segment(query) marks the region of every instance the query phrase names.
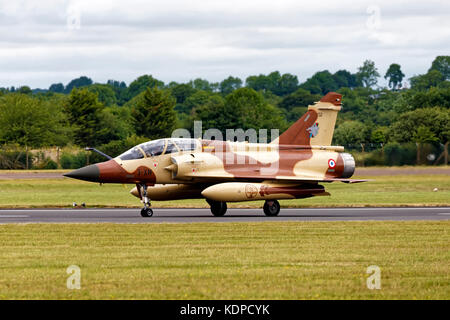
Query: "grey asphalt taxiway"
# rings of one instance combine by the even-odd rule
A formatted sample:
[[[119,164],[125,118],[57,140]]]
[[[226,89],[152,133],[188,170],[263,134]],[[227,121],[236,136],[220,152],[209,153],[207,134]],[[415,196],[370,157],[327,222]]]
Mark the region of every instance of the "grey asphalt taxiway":
[[[88,208],[84,209],[0,209],[0,224],[11,223],[184,223],[207,222],[250,222],[273,221],[343,221],[386,220],[450,220],[450,207],[415,207],[413,208],[317,208],[281,209],[280,215],[276,217],[266,217],[261,209],[229,209],[224,217],[213,217],[209,209],[162,209],[154,208],[154,217],[146,218],[140,217],[140,209],[92,209]]]

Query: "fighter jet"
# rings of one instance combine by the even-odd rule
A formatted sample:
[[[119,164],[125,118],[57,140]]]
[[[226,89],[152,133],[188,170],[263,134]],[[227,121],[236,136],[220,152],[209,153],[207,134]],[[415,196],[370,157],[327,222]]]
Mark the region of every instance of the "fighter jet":
[[[297,121],[276,139],[270,143],[255,143],[183,138],[169,138],[150,141],[136,146],[116,157],[112,158],[102,153],[109,161],[86,166],[63,176],[94,182],[105,183],[136,184],[130,193],[140,199],[144,206],[141,211],[141,217],[151,217],[153,213],[150,201],[203,198],[207,201],[214,216],[224,216],[227,210],[227,202],[265,200],[263,210],[266,216],[277,216],[280,211],[279,199],[297,199],[330,195],[320,183],[341,182],[352,183],[365,181],[348,179],[353,175],[355,168],[355,159],[340,146],[331,146],[332,139],[337,115],[342,106],[342,95],[332,92],[326,95],[318,102],[309,106],[307,112]]]

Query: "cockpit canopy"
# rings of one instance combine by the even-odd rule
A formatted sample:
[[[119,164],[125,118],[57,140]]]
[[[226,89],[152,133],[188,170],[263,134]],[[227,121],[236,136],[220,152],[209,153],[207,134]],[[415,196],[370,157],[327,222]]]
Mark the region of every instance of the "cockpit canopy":
[[[197,139],[181,138],[173,138],[171,139],[162,139],[154,140],[147,142],[141,144],[132,148],[119,156],[120,160],[130,160],[141,159],[145,157],[150,157],[177,152],[184,151],[191,151],[197,149],[198,143]]]

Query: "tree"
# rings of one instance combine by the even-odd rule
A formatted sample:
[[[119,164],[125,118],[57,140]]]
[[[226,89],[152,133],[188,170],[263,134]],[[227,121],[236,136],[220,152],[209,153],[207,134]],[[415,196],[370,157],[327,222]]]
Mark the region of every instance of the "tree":
[[[410,78],[411,88],[415,90],[423,91],[428,89],[432,87],[438,87],[441,83],[445,81],[445,78],[443,74],[437,70],[430,70],[427,74],[415,76]]]
[[[276,88],[272,90],[275,94],[280,96],[284,96],[293,92],[298,88],[299,82],[297,76],[288,73],[284,73],[278,81]]]
[[[305,83],[303,83],[300,87],[304,89],[309,91],[314,94],[320,94],[324,95],[329,92],[338,90],[338,85],[337,85],[333,76],[328,70],[323,70],[325,71],[316,72],[312,77],[307,79]]]
[[[161,89],[164,88],[164,82],[154,78],[153,77],[152,75],[144,75],[139,77],[135,80],[131,82],[124,95],[125,101],[128,101],[142,92],[146,91],[147,88],[152,88],[156,87]]]
[[[190,81],[189,84],[192,87],[197,90],[210,91],[214,91],[214,90],[216,87],[215,83],[214,85],[207,81],[207,80],[199,78]]]
[[[427,135],[428,131],[432,133],[443,145],[450,140],[450,113],[448,110],[437,107],[432,108],[427,108],[419,109],[401,114],[396,122],[391,125],[390,134],[392,136],[392,140],[402,143],[411,142],[419,142],[418,138],[420,137],[420,141],[423,141]],[[420,133],[418,130],[421,127],[427,128],[427,132],[422,128]]]
[[[364,60],[363,66],[359,67],[356,75],[358,80],[362,83],[364,87],[372,87],[376,85],[377,83],[377,79],[380,75],[378,72],[374,62],[370,60],[366,60],[365,62]]]
[[[387,142],[388,134],[388,127],[379,127],[372,131],[371,135],[371,139],[370,139],[372,143],[384,144]]]
[[[245,83],[246,83],[246,87],[250,88],[256,91],[263,91],[268,90],[269,84],[268,85],[268,80],[266,76],[262,74],[261,74],[257,76],[255,75],[247,77]]]
[[[215,128],[225,134],[226,129],[254,129],[257,131],[262,128],[267,129],[279,129],[283,131],[287,125],[283,118],[279,109],[266,103],[262,95],[251,88],[240,88],[229,94],[224,101],[220,96],[210,96],[208,100],[202,105],[193,110],[192,120],[203,120],[203,129]]]
[[[131,114],[132,114],[134,126],[138,135],[147,137],[151,139],[170,137],[176,125],[176,115],[174,108],[176,102],[169,92],[155,87],[153,88],[147,88],[147,90],[141,94],[140,98],[132,109]]]
[[[438,139],[432,131],[427,127],[422,125],[417,128],[416,132],[414,132],[412,139],[417,143],[431,143],[436,142],[439,140]]]
[[[431,87],[431,88],[425,91],[421,91],[417,92],[409,97],[408,101],[412,108],[413,109],[434,107],[437,106],[450,109],[450,88]]]
[[[211,96],[219,95],[218,93],[214,93],[210,91],[198,90],[191,88],[194,92],[188,96],[182,103],[177,103],[175,107],[175,112],[176,110],[180,117],[185,118],[191,113],[192,109],[204,104],[209,100]],[[189,85],[185,85],[189,87]]]
[[[394,90],[401,88],[402,81],[405,75],[402,73],[401,68],[399,64],[394,63],[392,64],[391,64],[386,73],[384,77],[386,79],[390,78],[389,79],[389,84],[388,82],[389,87],[393,89]]]
[[[427,71],[430,71],[435,70],[440,72],[443,76],[445,80],[450,80],[450,56],[437,56],[433,62],[431,68]]]
[[[175,97],[177,104],[183,104],[187,98],[194,94],[197,91],[189,84],[173,84],[171,87],[171,95]]]
[[[129,108],[114,106],[105,108],[100,114],[101,126],[106,130],[102,138],[103,142],[101,143],[106,143],[110,141],[126,139],[128,137],[135,134],[135,129],[133,123],[133,119],[131,115],[131,111]]]
[[[349,71],[345,70],[340,70],[333,74],[334,81],[336,84],[338,88],[348,87],[349,88],[354,88],[358,86],[359,86],[359,84],[357,78],[355,74],[351,74]]]
[[[418,127],[416,131],[413,135],[413,140],[416,142],[417,146],[417,154],[416,158],[417,164],[421,164],[421,160],[420,156],[422,148],[425,143],[433,143],[437,141],[438,141],[438,139],[432,131],[427,127],[422,125]]]
[[[119,105],[123,105],[127,100],[126,101],[127,86],[125,82],[121,81],[112,80],[108,80],[107,82],[107,86],[108,86],[114,91],[116,100]]]
[[[219,82],[212,82],[214,83],[210,83],[210,87],[212,92],[219,92],[219,88],[220,86]]]
[[[300,118],[307,111],[307,107],[313,104],[321,99],[321,95],[316,94],[312,94],[307,90],[300,88],[294,92],[286,96],[278,103],[278,107],[282,108],[285,112],[286,118],[289,123],[294,122]]]
[[[116,94],[113,89],[109,85],[101,84],[94,84],[87,87],[89,91],[97,94],[98,100],[106,106],[111,106],[116,104],[117,102]]]
[[[220,91],[223,95],[227,95],[233,91],[242,87],[242,80],[239,78],[230,76],[221,82],[220,81],[219,89],[220,87]]]
[[[26,86],[24,86],[20,87],[17,91],[18,93],[25,94],[30,94],[32,93],[32,89],[31,91],[30,87]]]
[[[85,76],[81,76],[81,77],[74,79],[68,83],[66,87],[65,88],[64,93],[68,94],[69,93],[75,88],[79,88],[93,84],[93,80]]]
[[[297,76],[288,73],[281,75],[279,71],[274,71],[267,75],[268,76],[261,74],[257,76],[251,76],[247,77],[246,82],[246,87],[254,89],[256,91],[261,91],[265,92],[270,91],[278,96],[282,96],[294,92],[298,87],[298,81]]]
[[[202,126],[204,130],[212,128],[218,128],[220,129],[227,128],[226,123],[224,126],[224,120],[222,114],[225,109],[225,99],[220,95],[215,94],[213,95],[204,95],[193,97],[205,91],[200,91],[192,96],[196,101],[195,105],[192,109],[191,115],[184,123],[186,128],[190,128],[192,133],[194,128],[194,121],[198,120],[202,121]],[[190,100],[189,103],[193,103]]]
[[[355,145],[359,145],[364,142],[365,142],[366,138],[366,126],[362,123],[358,121],[346,121],[337,127],[334,134],[334,141],[339,145],[348,146]]]
[[[99,102],[97,98],[97,94],[89,91],[88,89],[77,89],[73,89],[66,102],[64,108],[68,115],[69,121],[74,131],[74,137],[75,143],[81,146],[95,146],[109,141],[108,133],[108,129],[103,121],[104,118],[102,114],[105,106]]]
[[[14,93],[0,97],[0,143],[16,143],[23,146],[34,147],[38,147],[52,145],[63,145],[67,143],[70,138],[70,133],[65,122],[66,119],[57,100],[52,99],[45,101],[22,94]]]
[[[63,93],[65,88],[64,89],[64,85],[61,83],[54,83],[56,84],[52,84],[49,88],[50,93],[51,92],[58,93]]]
[[[114,88],[125,89],[127,88],[126,83],[122,81],[119,81],[110,79],[110,80],[107,81],[107,85],[108,85]]]
[[[215,96],[219,94],[215,93],[214,93],[202,90],[199,90],[186,99],[185,103],[184,104],[184,110],[186,113],[190,113],[192,109],[205,104],[209,101],[212,96]]]
[[[360,119],[362,120],[363,118],[359,116],[368,106],[369,102],[369,97],[372,92],[370,88],[359,87],[354,89],[346,88],[342,88],[337,91],[343,96],[343,102],[344,106],[342,110],[342,115],[339,116],[338,119],[350,116],[352,117],[352,120]]]
[[[276,108],[266,103],[262,95],[254,90],[249,88],[241,88],[226,96],[225,111],[222,116],[223,117],[229,118],[228,127],[222,129],[241,128],[245,130],[251,128],[257,130],[261,128],[270,129],[278,129],[282,130],[287,126],[281,115],[281,112]]]

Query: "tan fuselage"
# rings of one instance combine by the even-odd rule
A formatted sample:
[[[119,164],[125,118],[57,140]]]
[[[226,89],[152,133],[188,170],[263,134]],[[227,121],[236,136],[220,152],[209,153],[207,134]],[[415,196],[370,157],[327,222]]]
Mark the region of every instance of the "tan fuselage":
[[[340,147],[281,146],[268,144],[235,143],[205,140],[200,142],[197,151],[182,152],[136,160],[122,161],[118,159],[114,159],[120,167],[127,171],[129,176],[138,179],[146,167],[154,173],[150,175],[154,180],[146,182],[154,187],[148,188],[148,194],[151,199],[158,200],[167,200],[204,197],[216,201],[237,201],[302,198],[320,195],[328,195],[322,186],[318,185],[317,181],[331,181],[336,178],[348,178],[353,171],[354,163],[349,164],[348,155],[342,156]],[[138,189],[134,188],[131,192],[135,196],[140,197]],[[302,182],[297,182],[300,177]]]

